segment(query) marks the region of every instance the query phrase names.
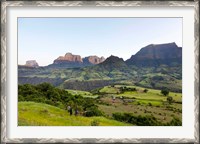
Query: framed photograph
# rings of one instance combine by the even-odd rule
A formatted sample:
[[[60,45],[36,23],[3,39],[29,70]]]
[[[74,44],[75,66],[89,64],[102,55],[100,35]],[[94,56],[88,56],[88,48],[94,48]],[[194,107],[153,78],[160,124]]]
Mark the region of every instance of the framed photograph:
[[[1,6],[1,106],[1,143],[50,143],[54,142],[71,143],[170,143],[199,143],[199,40],[199,1],[193,1],[117,1],[2,1]]]

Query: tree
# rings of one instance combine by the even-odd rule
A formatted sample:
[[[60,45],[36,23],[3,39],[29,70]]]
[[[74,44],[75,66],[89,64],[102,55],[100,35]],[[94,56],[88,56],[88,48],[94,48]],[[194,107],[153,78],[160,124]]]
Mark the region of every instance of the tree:
[[[144,89],[143,92],[146,93],[148,92],[148,89]]]
[[[169,97],[168,95],[167,100],[170,105],[173,101],[173,98],[170,96]]]
[[[37,87],[38,89],[44,92],[48,91],[49,90],[53,90],[54,88],[50,83],[44,82],[45,83],[38,84]]]
[[[162,89],[161,91],[161,95],[162,93],[165,97],[166,96],[169,94],[169,90],[165,89]]]

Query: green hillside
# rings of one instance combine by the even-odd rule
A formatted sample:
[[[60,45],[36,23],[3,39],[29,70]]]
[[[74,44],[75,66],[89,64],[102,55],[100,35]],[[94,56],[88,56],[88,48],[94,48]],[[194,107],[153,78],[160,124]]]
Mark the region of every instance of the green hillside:
[[[74,116],[70,116],[68,112],[67,111],[56,107],[41,103],[29,102],[18,102],[18,126],[91,126],[91,124],[98,123],[100,127],[101,126],[126,126],[131,124],[128,124],[109,119],[108,119],[104,117],[92,117]]]
[[[67,92],[73,95],[80,95],[84,97],[93,98],[97,98],[98,96],[99,95],[94,95],[91,93],[87,91],[74,90],[66,89]]]
[[[105,63],[104,65],[101,64],[90,67],[65,69],[61,69],[39,68],[35,69],[19,68],[19,75],[18,79],[20,84],[27,84],[27,83],[36,85],[40,83],[47,82],[52,84],[57,87],[64,89],[70,89],[77,90],[88,91],[110,85],[119,83],[135,85],[148,88],[157,89],[168,88],[170,91],[182,93],[182,72],[180,66],[174,67],[161,66],[157,68],[138,68],[133,66],[127,67],[121,64],[122,68],[118,68],[118,63],[114,65]]]

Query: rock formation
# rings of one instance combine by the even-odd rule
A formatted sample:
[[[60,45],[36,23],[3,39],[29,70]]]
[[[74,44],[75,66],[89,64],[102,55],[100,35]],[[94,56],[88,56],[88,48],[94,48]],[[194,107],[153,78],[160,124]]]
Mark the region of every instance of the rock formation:
[[[37,64],[36,60],[30,60],[26,61],[26,62],[25,66],[30,67],[35,67],[35,68],[39,67],[38,62]]]
[[[106,59],[103,57],[94,56],[90,56],[83,58],[82,59],[80,55],[75,55],[71,53],[67,53],[63,56],[60,56],[56,59],[54,60],[53,64],[49,65],[49,67],[52,67],[57,68],[55,67],[65,68],[82,67],[93,65],[99,64],[100,63],[104,61]]]
[[[95,64],[93,65],[101,63],[106,59],[103,57],[99,58],[98,56],[90,56],[83,58],[83,62],[86,64]]]
[[[83,61],[80,55],[74,55],[71,53],[66,53],[65,56],[59,56],[55,61],[54,59],[54,64],[66,62],[75,62],[82,63]]]

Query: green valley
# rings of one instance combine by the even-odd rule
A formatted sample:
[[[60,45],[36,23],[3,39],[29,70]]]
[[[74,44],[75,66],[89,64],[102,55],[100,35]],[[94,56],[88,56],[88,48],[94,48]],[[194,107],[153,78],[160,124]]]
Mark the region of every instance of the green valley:
[[[75,55],[68,52],[64,56],[60,56],[51,64],[41,67],[33,60],[27,62],[26,65],[18,65],[18,90],[19,112],[19,125],[60,125],[64,126],[68,125],[75,126],[85,125],[104,126],[122,125],[147,126],[182,126],[182,48],[177,46],[176,43],[168,43],[166,44],[151,44],[142,48],[135,54],[125,61],[121,58],[113,55],[105,59],[104,57],[90,56],[83,58],[79,55]]]

